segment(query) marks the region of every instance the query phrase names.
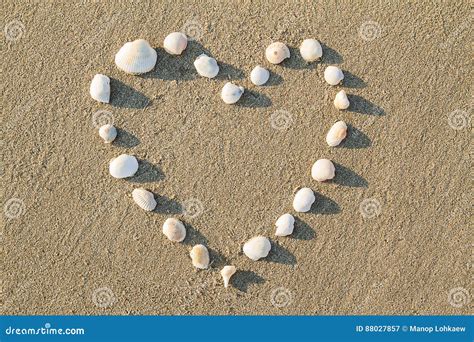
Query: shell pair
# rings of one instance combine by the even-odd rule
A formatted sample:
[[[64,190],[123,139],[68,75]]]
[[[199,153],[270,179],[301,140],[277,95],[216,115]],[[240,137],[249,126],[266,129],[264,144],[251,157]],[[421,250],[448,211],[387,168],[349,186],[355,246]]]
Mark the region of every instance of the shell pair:
[[[290,51],[288,47],[283,43],[279,42],[275,42],[266,47],[265,55],[268,61],[273,64],[279,64],[285,60],[285,59],[290,58]],[[300,53],[303,59],[308,62],[312,62],[317,60],[321,58],[323,53],[321,45],[316,39],[305,39],[300,46]]]

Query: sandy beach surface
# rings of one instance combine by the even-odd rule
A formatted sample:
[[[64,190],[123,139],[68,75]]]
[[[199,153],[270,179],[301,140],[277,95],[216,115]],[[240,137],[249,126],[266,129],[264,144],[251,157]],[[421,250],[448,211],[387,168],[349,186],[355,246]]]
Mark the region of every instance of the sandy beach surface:
[[[113,1],[41,2],[5,0],[0,5],[4,31],[1,44],[2,144],[2,314],[277,314],[466,314],[471,312],[472,277],[471,174],[472,51],[471,6],[468,1],[395,3],[372,1],[168,1]],[[144,37],[158,51],[156,69],[142,76],[130,76],[115,68],[114,55],[125,42]],[[135,154],[141,163],[138,173],[130,179],[114,179],[108,174],[108,161],[123,153]],[[254,263],[242,253],[242,244],[254,235],[270,236],[273,248],[267,258]],[[111,104],[96,103],[89,95],[90,80],[98,72],[111,77]],[[182,56],[170,56],[161,48],[165,35],[180,30],[194,38]],[[167,217],[177,217],[185,222],[188,234],[183,244],[171,244],[160,230]],[[222,70],[212,81],[198,76],[192,61],[203,52],[216,57]],[[317,193],[316,202],[309,213],[295,214],[291,204],[296,189],[307,186]],[[311,165],[321,157],[336,162],[336,179],[320,184],[311,178]],[[297,49],[305,37],[322,41],[324,54],[321,62],[306,64]],[[265,47],[275,40],[288,43],[292,57],[280,65],[270,65],[264,58]],[[339,148],[329,148],[324,140],[328,128],[339,119],[350,124],[348,138]],[[136,186],[154,191],[159,205],[152,214],[139,209],[130,196]],[[211,250],[212,266],[199,272],[190,264],[189,249],[200,242]],[[225,105],[220,98],[220,91],[227,79],[245,87],[246,91],[237,105]],[[276,218],[288,211],[297,218],[293,236],[274,237]],[[102,143],[94,124],[113,121],[120,133],[112,145]],[[326,65],[338,65],[346,73],[342,86],[330,87],[322,79]],[[251,84],[248,74],[258,64],[271,70],[270,82],[261,88]],[[331,102],[341,88],[350,94],[351,108],[338,112]],[[226,263],[238,266],[229,288],[224,289],[219,272]]]

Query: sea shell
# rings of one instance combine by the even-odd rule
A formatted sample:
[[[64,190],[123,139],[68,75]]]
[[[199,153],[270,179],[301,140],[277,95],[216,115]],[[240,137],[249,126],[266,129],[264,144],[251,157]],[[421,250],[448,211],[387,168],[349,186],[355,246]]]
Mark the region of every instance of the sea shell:
[[[340,83],[343,80],[344,76],[342,70],[335,66],[329,66],[325,69],[324,74],[324,78],[328,84],[332,85],[336,85]]]
[[[124,178],[131,177],[137,172],[138,168],[138,163],[137,159],[133,156],[125,154],[122,154],[117,157],[111,160],[109,166],[109,171],[112,176],[116,178]]]
[[[180,221],[174,218],[169,218],[164,222],[162,230],[164,235],[170,240],[174,242],[180,242],[184,240],[186,236],[186,230],[184,224]]]
[[[343,89],[336,94],[334,101],[334,105],[337,109],[342,110],[346,109],[349,107],[350,103],[345,91]]]
[[[332,147],[338,146],[345,138],[347,134],[347,126],[345,122],[343,121],[338,121],[330,128],[327,134],[326,139],[327,144]]]
[[[194,65],[199,75],[209,78],[213,78],[217,75],[219,71],[219,67],[216,60],[215,59],[204,54],[200,54],[194,62]]]
[[[268,238],[261,236],[257,236],[252,238],[245,243],[243,247],[243,251],[247,257],[255,261],[267,256],[271,248],[271,244]]]
[[[271,44],[266,48],[265,55],[268,61],[273,64],[277,64],[281,63],[284,59],[289,58],[290,58],[290,52],[287,46],[283,43],[279,42],[276,42]]]
[[[125,43],[120,49],[115,56],[115,62],[118,68],[127,73],[132,74],[142,74],[151,71],[155,66],[157,59],[157,53],[145,39],[139,39],[132,42]]]
[[[157,203],[152,192],[146,190],[142,188],[137,188],[132,191],[132,197],[136,204],[141,208],[146,211],[152,211],[156,208]]]
[[[252,83],[258,86],[264,85],[268,80],[270,75],[269,71],[268,70],[257,65],[251,72],[250,77]]]
[[[276,229],[275,235],[278,236],[286,236],[291,235],[294,229],[294,224],[295,220],[293,216],[291,214],[287,213],[279,217],[275,224],[277,228]]]
[[[192,249],[190,253],[190,256],[192,260],[193,266],[200,269],[204,269],[208,268],[210,260],[208,249],[203,245],[199,244],[200,245],[195,245]]]
[[[227,265],[229,266],[224,266],[220,273],[222,275],[224,283],[224,287],[227,288],[231,277],[236,272],[236,268],[235,266],[231,266]]]
[[[311,208],[311,207],[315,200],[315,196],[313,191],[309,188],[301,188],[295,195],[293,202],[293,207],[295,211],[300,212],[308,212]]]
[[[117,131],[115,127],[114,126],[110,124],[108,124],[101,126],[99,129],[99,135],[105,142],[106,143],[110,143],[114,141],[117,135]]]
[[[186,35],[180,32],[173,32],[168,35],[164,40],[163,46],[166,52],[167,52],[174,55],[179,55],[186,49],[187,45],[187,39]]]
[[[221,93],[221,97],[223,101],[227,104],[232,104],[237,102],[240,98],[244,92],[244,88],[241,86],[234,85],[233,83],[229,82],[227,82],[222,89]]]
[[[90,94],[93,99],[99,102],[104,103],[109,103],[110,97],[110,78],[105,75],[100,74],[96,74],[93,78],[90,85]]]
[[[312,62],[322,57],[322,53],[323,53],[321,45],[318,40],[312,39],[305,39],[300,46],[300,53],[302,57],[305,61]]]
[[[327,159],[318,159],[313,165],[311,171],[312,178],[317,181],[322,182],[327,180],[332,179],[335,177],[335,167],[331,160]]]

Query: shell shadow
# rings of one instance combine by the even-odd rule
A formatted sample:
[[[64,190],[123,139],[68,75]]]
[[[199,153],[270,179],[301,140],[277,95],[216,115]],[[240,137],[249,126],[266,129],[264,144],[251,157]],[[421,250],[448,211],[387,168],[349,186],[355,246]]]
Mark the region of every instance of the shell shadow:
[[[186,228],[186,236],[183,242],[186,245],[193,246],[199,244],[207,245],[208,241],[206,237],[198,230],[192,225],[187,222],[183,221],[182,221],[184,224]]]
[[[239,80],[244,79],[245,75],[244,71],[224,62],[222,62],[217,59],[217,60],[219,67],[219,72],[215,79],[220,80],[224,80],[228,81],[233,80]]]
[[[367,148],[371,146],[371,141],[369,137],[364,133],[350,124],[348,124],[348,132],[347,136],[338,147],[339,148],[352,148],[356,149],[361,148]]]
[[[122,108],[127,108],[142,109],[147,107],[150,103],[150,99],[142,93],[138,91],[126,84],[119,80],[114,78],[110,78],[111,88],[112,89],[110,103],[112,106]]]
[[[290,58],[284,60],[281,64],[284,68],[285,67],[293,69],[315,69],[319,61],[309,62],[305,61],[302,57],[300,53],[299,48],[293,47],[288,46],[288,47],[290,51]]]
[[[343,63],[343,58],[338,52],[327,45],[323,42],[320,41],[321,46],[323,51],[323,54],[321,58],[321,61],[326,64],[339,64]]]
[[[111,143],[114,145],[118,147],[127,148],[131,148],[136,146],[140,144],[140,140],[134,135],[120,128],[117,128],[117,138]]]
[[[235,104],[238,106],[243,107],[256,108],[263,107],[267,107],[271,106],[272,102],[270,98],[267,96],[263,94],[253,90],[245,89],[244,93],[237,103]]]
[[[293,234],[289,237],[299,240],[311,240],[315,238],[316,236],[316,232],[305,222],[299,218],[295,216],[295,224],[294,229],[295,227]]]
[[[193,54],[189,53],[188,49],[185,50],[182,55],[172,55],[168,53],[162,48],[155,48],[158,58],[158,62],[154,69],[151,72],[138,76],[145,79],[160,79],[166,81],[178,80],[187,81],[197,78],[198,76],[193,64],[194,61]]]
[[[280,75],[272,71],[267,69],[270,73],[270,75],[269,80],[261,87],[274,86],[279,85],[283,83],[283,77]]]
[[[295,265],[296,263],[296,257],[287,249],[282,246],[278,243],[274,241],[271,241],[272,247],[270,251],[269,256],[263,260],[268,261],[266,262],[271,262],[289,265]]]
[[[376,105],[370,101],[360,96],[352,94],[348,94],[348,98],[350,102],[350,107],[346,110],[353,112],[364,114],[379,116],[385,115],[385,111],[380,107]]]
[[[320,193],[315,192],[315,196],[316,198],[315,202],[311,208],[312,209],[308,212],[315,214],[328,215],[333,215],[338,213],[341,212],[340,206],[333,200],[330,198]]]
[[[353,171],[346,167],[338,163],[334,162],[336,170],[336,177],[330,182],[337,184],[350,187],[363,187],[367,188],[368,184],[367,180]]]
[[[242,270],[237,270],[237,272],[231,277],[229,286],[230,285],[236,288],[242,292],[246,293],[249,287],[253,284],[262,284],[266,280],[256,273],[252,271]]]
[[[343,70],[344,78],[342,82],[342,86],[344,87],[353,88],[365,88],[367,85],[365,81],[359,77],[346,70]]]
[[[174,200],[162,195],[154,194],[157,202],[157,205],[153,212],[163,214],[180,214],[182,213],[182,209],[180,203]]]
[[[162,171],[158,166],[151,163],[146,160],[139,159],[139,168],[137,172],[133,177],[129,178],[129,181],[135,183],[146,183],[159,181],[164,179],[166,177]]]

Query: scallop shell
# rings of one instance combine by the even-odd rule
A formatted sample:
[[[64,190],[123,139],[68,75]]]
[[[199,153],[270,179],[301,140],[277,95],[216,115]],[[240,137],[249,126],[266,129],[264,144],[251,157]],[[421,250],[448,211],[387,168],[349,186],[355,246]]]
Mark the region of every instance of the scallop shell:
[[[327,144],[332,147],[338,146],[345,138],[347,134],[347,126],[345,122],[343,121],[338,121],[330,128],[327,134],[326,139]]]
[[[104,103],[109,103],[110,99],[110,78],[105,75],[100,74],[96,74],[93,78],[90,85],[90,94],[93,99],[99,102]]]
[[[251,72],[250,77],[252,83],[258,86],[264,85],[268,80],[270,75],[269,71],[266,69],[262,67],[257,65]]]
[[[281,63],[284,59],[289,58],[290,58],[290,52],[287,46],[283,43],[279,42],[276,42],[271,44],[266,48],[265,55],[268,61],[273,64],[277,64]]]
[[[110,161],[109,167],[109,171],[112,176],[116,178],[124,178],[131,177],[137,172],[138,168],[138,163],[137,159],[133,156],[125,154],[122,154],[115,158]]]
[[[157,59],[157,53],[145,39],[139,39],[132,42],[125,43],[120,49],[115,56],[115,62],[118,68],[129,74],[142,74],[151,71],[155,66]]]
[[[245,243],[243,247],[243,251],[247,257],[255,261],[267,256],[271,248],[271,244],[268,238],[261,236],[257,236],[252,238]]]
[[[227,288],[229,284],[230,278],[234,275],[236,271],[236,268],[237,267],[228,265],[229,266],[224,266],[220,273],[223,278],[224,283],[224,287]]]
[[[342,110],[346,109],[349,107],[350,103],[345,91],[343,89],[336,94],[334,101],[334,105],[337,109]]]
[[[117,135],[117,131],[115,127],[114,126],[110,124],[108,124],[101,126],[99,129],[99,135],[105,142],[106,143],[110,143],[114,141]]]
[[[166,52],[167,52],[174,55],[179,55],[186,49],[187,45],[187,39],[186,35],[180,32],[173,32],[168,35],[164,40],[163,46]]]
[[[327,159],[318,159],[313,165],[311,171],[312,178],[317,181],[321,182],[332,179],[335,177],[335,167],[331,160]]]
[[[275,224],[277,228],[276,229],[275,235],[278,236],[286,236],[291,235],[294,229],[294,224],[295,220],[293,216],[291,214],[287,213],[279,217]]]
[[[312,62],[322,57],[322,53],[323,53],[321,45],[318,40],[312,39],[305,39],[300,46],[300,53],[303,59],[308,62]]]
[[[240,98],[244,92],[244,88],[240,86],[235,85],[231,82],[227,82],[222,89],[221,93],[221,97],[223,101],[227,104],[233,104],[237,102]]]
[[[195,245],[192,249],[190,253],[190,258],[191,256],[193,266],[200,269],[204,269],[208,268],[210,260],[208,249],[203,245],[199,244],[200,245]]]
[[[217,75],[219,71],[219,67],[216,60],[215,59],[204,54],[200,54],[194,62],[194,65],[199,75],[209,78],[213,78]]]
[[[338,84],[344,79],[344,75],[342,71],[342,70],[335,66],[329,66],[325,69],[324,74],[324,78],[328,84],[333,85],[333,86]]]
[[[293,202],[293,207],[295,211],[300,212],[308,212],[311,208],[311,207],[315,200],[315,196],[313,191],[309,188],[301,188],[295,195]]]
[[[162,230],[164,235],[170,240],[174,242],[180,242],[184,240],[186,236],[186,230],[184,224],[180,221],[174,218],[169,218],[164,222]]]
[[[141,208],[146,211],[152,211],[156,208],[157,203],[152,192],[146,190],[142,188],[137,188],[132,191],[132,197],[136,204]]]

